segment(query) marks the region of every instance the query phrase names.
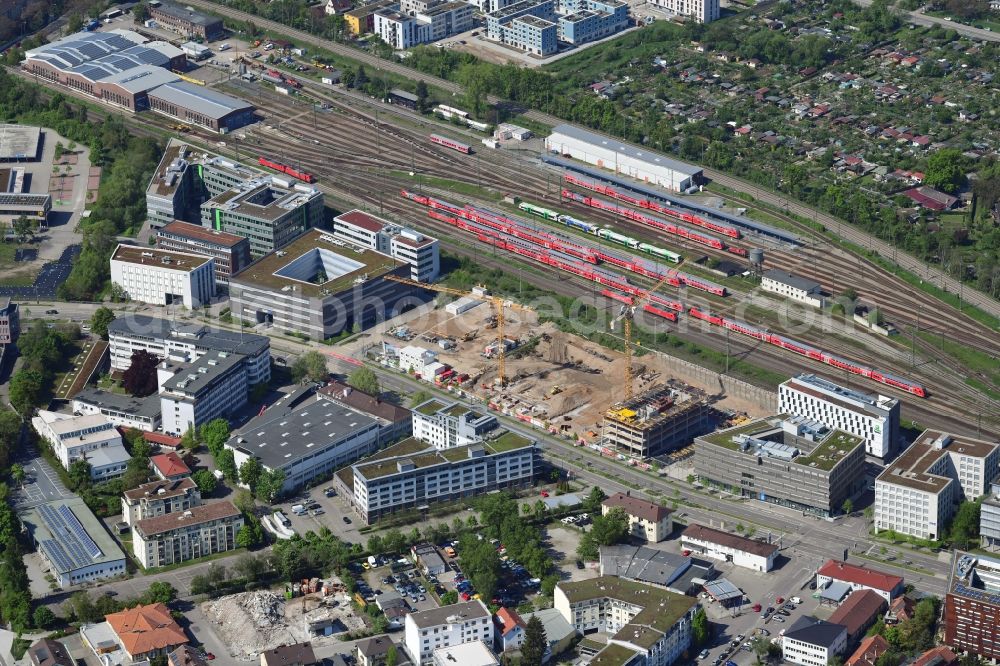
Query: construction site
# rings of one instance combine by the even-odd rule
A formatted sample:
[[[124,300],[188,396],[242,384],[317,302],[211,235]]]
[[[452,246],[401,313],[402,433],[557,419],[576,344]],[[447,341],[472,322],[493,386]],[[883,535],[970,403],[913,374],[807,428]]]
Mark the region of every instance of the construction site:
[[[506,341],[503,363],[504,382],[500,384],[499,327],[496,307],[490,308],[488,296],[481,300],[462,298],[442,308],[428,309],[387,331],[380,344],[369,348],[380,363],[409,373],[440,388],[489,404],[490,408],[611,455],[640,459],[662,456],[691,443],[695,436],[711,430],[719,412],[763,414],[767,411],[744,400],[715,395],[718,389],[699,384],[698,377],[668,371],[664,356],[657,353],[627,356],[560,329],[552,322],[537,324],[535,315],[525,308],[504,307],[503,336]],[[628,364],[634,396],[626,398],[623,388]]]

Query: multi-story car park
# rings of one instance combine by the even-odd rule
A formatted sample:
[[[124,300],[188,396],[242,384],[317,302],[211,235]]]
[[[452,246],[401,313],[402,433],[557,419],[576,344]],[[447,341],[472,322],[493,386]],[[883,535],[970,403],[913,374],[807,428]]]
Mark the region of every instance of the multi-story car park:
[[[707,23],[718,19],[720,15],[720,7],[719,0],[654,0],[653,4],[681,16],[689,17],[700,23]]]
[[[246,359],[243,355],[226,351],[212,350],[190,362],[163,361],[157,369],[162,425],[163,432],[180,436],[190,428],[196,428],[216,418],[235,413],[248,402],[251,385],[248,379]]]
[[[770,543],[726,532],[699,524],[691,524],[683,532],[681,538],[681,547],[695,555],[712,558],[717,560],[731,562],[736,565],[762,572],[769,572],[773,567],[779,548],[776,543]]]
[[[423,302],[426,297],[420,288],[386,280],[386,276],[409,278],[411,267],[386,255],[370,250],[359,251],[345,247],[343,243],[327,233],[312,230],[285,247],[256,261],[230,281],[230,300],[233,317],[247,321],[271,324],[280,330],[303,334],[314,340],[322,340],[353,328],[364,329],[409,307]]]
[[[676,192],[685,190],[699,183],[702,178],[702,169],[642,148],[624,143],[618,139],[600,134],[571,125],[563,124],[555,127],[545,141],[545,150],[578,160]]]
[[[880,474],[875,483],[874,526],[876,531],[889,530],[923,539],[938,539],[944,534],[958,503],[964,500],[975,500],[988,492],[990,483],[997,475],[1000,462],[1000,444],[993,442],[928,430],[921,434],[909,448]]]
[[[139,563],[145,568],[165,566],[235,549],[237,545],[235,539],[237,533],[244,524],[242,513],[229,501],[219,501],[213,503],[194,506],[177,514],[166,514],[137,521],[132,526],[133,552]]]
[[[411,279],[426,282],[432,282],[437,278],[440,270],[439,247],[438,240],[411,229],[392,224],[384,220],[355,209],[334,217],[333,237],[358,246],[364,247],[389,255],[398,260],[408,263],[411,267]]]
[[[840,430],[804,430],[801,423],[797,424],[775,418],[757,420],[745,425],[716,432],[695,439],[694,471],[702,482],[739,496],[760,500],[827,517],[839,511],[844,501],[854,495],[864,484],[864,441]]]
[[[117,427],[130,428],[147,432],[155,431],[160,427],[161,419],[160,401],[158,396],[154,394],[143,398],[138,398],[125,394],[111,392],[89,386],[73,397],[72,406],[74,413],[85,415],[97,414],[101,415]]]
[[[668,666],[676,662],[689,648],[691,641],[691,621],[699,605],[695,598],[611,576],[603,576],[595,579],[558,583],[554,592],[554,608],[581,634],[601,633],[609,635],[607,647],[596,654],[597,663],[623,664],[632,663],[648,666]]]
[[[130,526],[138,521],[158,516],[171,514],[178,515],[202,503],[200,491],[194,481],[189,477],[173,480],[158,480],[140,485],[133,489],[125,491],[122,498],[122,522]]]
[[[125,315],[117,318],[109,324],[109,351],[112,370],[123,371],[129,368],[134,351],[145,350],[162,360],[191,363],[206,354],[215,351],[222,351],[243,356],[247,374],[247,381],[251,386],[270,380],[270,340],[266,336],[210,328],[199,324],[189,324],[141,315]]]
[[[280,399],[232,435],[225,446],[232,450],[237,468],[250,458],[256,458],[267,471],[283,470],[285,477],[282,494],[293,492],[315,478],[327,476],[336,469],[361,456],[373,452],[383,443],[380,439],[384,423],[315,391],[314,387],[302,387]]]
[[[492,415],[473,410],[460,403],[454,402],[448,403],[435,399],[431,399],[414,407],[412,414],[412,429],[414,438],[427,442],[437,449],[441,450],[481,443],[488,434],[499,426],[497,419]]]
[[[863,438],[867,454],[884,459],[894,455],[899,438],[900,410],[899,400],[890,397],[872,395],[844,387],[812,374],[801,374],[779,385],[779,412],[820,422],[830,429],[838,429]]]
[[[129,300],[158,305],[180,305],[192,309],[208,304],[215,295],[214,260],[210,257],[121,244],[117,247],[110,259],[112,284],[119,286]]]
[[[155,2],[149,5],[150,18],[167,28],[187,37],[199,37],[206,41],[213,41],[224,36],[224,25],[221,18],[210,16],[168,2]]]
[[[184,221],[174,220],[156,231],[156,247],[170,251],[184,252],[211,257],[214,263],[216,285],[224,287],[228,287],[230,277],[246,267],[251,261],[250,244],[248,238],[212,229],[208,229]]]
[[[407,655],[414,664],[431,664],[434,650],[481,640],[489,645],[493,644],[494,628],[491,613],[482,601],[478,599],[464,603],[453,604],[430,610],[414,612],[407,615],[405,620],[403,645]]]
[[[948,585],[943,614],[944,634],[944,643],[958,651],[965,652],[993,661],[1000,659],[1000,560],[962,552],[954,552],[952,561],[953,566]]]
[[[482,443],[441,450],[414,438],[407,439],[337,472],[337,483],[356,511],[369,525],[384,516],[439,502],[474,496],[500,489],[522,487],[532,483],[536,468],[536,449],[534,441],[512,432],[505,432]]]

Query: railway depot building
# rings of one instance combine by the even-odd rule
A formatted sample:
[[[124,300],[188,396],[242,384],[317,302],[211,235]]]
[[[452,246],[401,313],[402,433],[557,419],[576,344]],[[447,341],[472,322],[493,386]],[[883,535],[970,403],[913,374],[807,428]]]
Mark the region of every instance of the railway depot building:
[[[876,531],[889,530],[923,539],[937,539],[944,535],[960,501],[973,501],[989,492],[991,482],[997,475],[1000,462],[1000,443],[928,430],[920,435],[909,448],[880,474],[875,483],[874,526]]]
[[[254,106],[238,98],[223,94],[209,88],[184,81],[176,81],[161,85],[149,91],[148,96],[150,109],[166,116],[216,132],[224,134],[254,122]]]
[[[156,247],[166,250],[195,254],[212,258],[214,262],[216,284],[228,288],[229,278],[247,266],[251,260],[250,242],[246,238],[178,220],[174,220],[156,232]]]
[[[824,304],[821,285],[817,282],[796,276],[779,269],[769,269],[762,274],[761,288],[766,291],[780,295],[793,300],[817,307],[822,308]]]
[[[163,26],[189,38],[198,37],[206,41],[212,41],[223,38],[225,34],[223,20],[168,2],[153,0],[149,5],[150,18],[156,21]]]
[[[948,584],[943,613],[944,643],[958,651],[967,652],[992,661],[1000,660],[1000,560],[958,551],[953,555],[952,568]]]
[[[682,192],[702,181],[702,169],[667,157],[640,147],[624,143],[617,139],[599,134],[573,125],[563,124],[555,127],[545,141],[545,147],[547,151],[568,157],[675,192]]]
[[[840,386],[816,375],[803,373],[779,385],[779,411],[793,416],[820,422],[830,429],[839,429],[864,439],[867,454],[883,459],[891,457],[895,452],[900,435],[900,404],[897,399],[879,395],[873,395]]]
[[[377,251],[350,248],[328,233],[313,229],[288,245],[259,259],[230,280],[230,299],[233,316],[248,321],[271,324],[280,330],[297,332],[315,340],[323,340],[356,327],[361,330],[422,302],[424,297],[419,288],[386,280],[389,275],[409,279],[411,267]]]
[[[438,277],[440,270],[439,245],[438,240],[415,230],[397,225],[355,209],[334,217],[333,235],[340,240],[386,254],[411,266],[410,279],[425,282],[432,282]]]
[[[155,305],[181,305],[189,309],[199,308],[209,303],[215,294],[214,262],[212,258],[191,254],[154,249],[144,249],[138,246],[120,244],[111,256],[110,263],[111,282],[122,289],[127,299]]]
[[[853,496],[864,484],[864,443],[862,439],[842,431],[817,428],[779,418],[759,419],[748,424],[695,438],[694,468],[696,477],[702,482],[738,496],[751,498],[822,516],[829,516],[839,512],[844,500]]]

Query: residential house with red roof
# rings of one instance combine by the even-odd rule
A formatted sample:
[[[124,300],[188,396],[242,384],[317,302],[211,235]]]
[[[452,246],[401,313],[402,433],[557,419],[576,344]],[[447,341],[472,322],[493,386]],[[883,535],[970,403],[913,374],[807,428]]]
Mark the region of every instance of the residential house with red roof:
[[[494,632],[495,648],[498,652],[505,652],[519,649],[523,643],[525,635],[526,623],[514,609],[503,607],[498,610],[493,619],[497,630]]]
[[[176,452],[171,452],[154,456],[149,460],[154,473],[159,479],[169,481],[179,480],[191,475],[192,471]]]
[[[165,654],[188,642],[187,636],[171,615],[167,606],[162,603],[143,605],[105,616],[106,622],[131,662],[135,662]]]
[[[615,508],[622,508],[629,517],[630,531],[633,536],[651,542],[658,542],[667,538],[673,531],[672,511],[666,507],[619,492],[604,500],[602,504],[602,515],[606,515]]]
[[[953,666],[959,662],[959,657],[953,650],[945,646],[937,646],[926,651],[913,662],[911,666]]]
[[[882,614],[888,606],[886,599],[876,592],[869,589],[863,589],[852,592],[830,617],[827,621],[842,625],[847,629],[847,643],[848,647],[852,646],[861,639],[867,630]]]
[[[877,635],[867,637],[862,641],[857,649],[845,662],[845,666],[874,666],[881,655],[888,651],[890,647],[888,642],[881,635]]]
[[[817,589],[823,589],[833,582],[841,582],[847,585],[852,591],[869,589],[879,594],[888,602],[904,593],[904,583],[902,577],[881,572],[865,567],[831,559],[826,562],[817,572],[816,579]]]

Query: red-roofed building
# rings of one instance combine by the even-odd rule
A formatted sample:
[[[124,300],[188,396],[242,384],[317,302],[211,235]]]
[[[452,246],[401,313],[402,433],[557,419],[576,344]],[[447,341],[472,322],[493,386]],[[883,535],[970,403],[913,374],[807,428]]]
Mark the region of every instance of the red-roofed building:
[[[959,200],[955,197],[926,186],[921,186],[904,191],[902,194],[924,208],[936,211],[950,210],[956,206]]]
[[[156,246],[163,249],[190,253],[213,258],[216,282],[223,285],[228,285],[230,277],[245,268],[251,261],[250,241],[244,237],[175,220],[156,231]]]
[[[169,609],[161,603],[139,606],[106,616],[106,621],[129,658],[133,662],[152,658],[172,651],[179,646],[188,642],[187,636],[170,614]]]
[[[845,666],[875,666],[876,660],[890,648],[889,644],[881,635],[875,635],[864,639],[861,643],[858,648],[845,662]]]
[[[414,230],[397,225],[359,210],[352,210],[334,217],[333,235],[338,239],[388,255],[411,266],[411,279],[426,282],[435,280],[440,270],[439,243],[436,239]]]
[[[178,480],[187,477],[191,475],[191,470],[176,452],[169,452],[169,453],[153,456],[150,460],[152,468],[157,477],[163,480]]]
[[[876,592],[869,589],[853,591],[827,621],[845,626],[848,634],[847,639],[848,646],[852,645],[863,636],[864,632],[880,617],[887,607],[887,600]]]
[[[885,616],[885,620],[887,624],[896,624],[911,619],[913,615],[915,604],[913,600],[904,595],[893,599],[890,604]]]
[[[902,577],[877,571],[869,568],[830,559],[817,571],[816,582],[819,589],[825,588],[830,582],[842,582],[848,585],[852,591],[869,589],[877,593],[889,602],[894,598],[902,594],[904,590],[904,583]]]
[[[526,623],[514,609],[501,607],[494,616],[494,623],[496,627],[495,638],[497,652],[503,652],[519,649],[524,642]]]
[[[945,646],[939,646],[930,649],[924,653],[913,662],[911,666],[951,666],[958,663],[959,657],[949,648]]]
[[[630,531],[632,535],[653,543],[666,539],[673,531],[672,511],[666,507],[619,492],[604,500],[602,504],[602,515],[606,515],[615,508],[622,508],[629,517]]]
[[[154,444],[159,446],[176,450],[176,449],[180,448],[181,438],[158,432],[143,432],[143,439],[149,443]]]

